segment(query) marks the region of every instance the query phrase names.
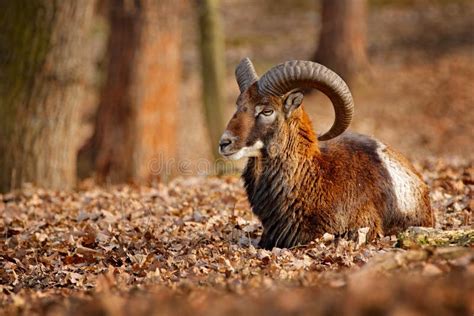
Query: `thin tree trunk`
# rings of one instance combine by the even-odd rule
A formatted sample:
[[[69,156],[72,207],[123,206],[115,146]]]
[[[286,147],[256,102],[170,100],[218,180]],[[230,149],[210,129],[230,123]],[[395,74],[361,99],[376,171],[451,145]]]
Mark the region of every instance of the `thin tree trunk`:
[[[181,12],[183,3],[179,0],[147,0],[143,2],[144,12],[140,44],[140,55],[135,65],[136,69],[136,77],[134,93],[139,109],[137,119],[136,132],[138,145],[134,162],[134,171],[136,179],[149,181],[157,178],[165,181],[176,172],[177,136],[177,123],[181,76],[182,71],[181,64]]]
[[[366,50],[366,15],[367,7],[366,0],[322,0],[322,27],[317,51],[313,59],[318,62],[327,66],[338,73],[347,81],[352,81],[358,72],[362,71],[368,64]]]
[[[133,180],[142,181],[168,177],[173,168],[164,168],[172,165],[176,155],[176,132],[177,108],[179,100],[179,86],[181,74],[181,61],[180,54],[181,34],[180,15],[182,1],[164,0],[159,1],[149,0],[128,1],[118,0],[110,0],[110,19],[111,31],[108,44],[108,74],[102,93],[95,125],[95,131],[89,146],[99,180],[113,182],[123,182]]]
[[[109,2],[109,11],[110,31],[107,48],[108,60],[106,81],[102,90],[96,120],[94,134],[90,144],[92,164],[101,180],[109,177],[112,182],[125,181],[133,177],[134,124],[136,113],[130,90],[133,79],[133,63],[138,45],[140,33],[140,9],[133,7],[126,7],[126,2],[114,0]]]
[[[198,0],[199,22],[201,39],[200,44],[202,76],[202,90],[204,110],[210,138],[212,146],[212,151],[215,158],[219,157],[218,148],[219,140],[225,127],[225,123],[223,119],[223,108],[225,104],[225,95],[224,91],[225,81],[225,73],[224,40],[222,27],[218,10],[219,0]]]
[[[19,187],[25,182],[31,182],[39,186],[56,189],[71,188],[75,183],[77,146],[78,108],[85,98],[85,63],[93,60],[87,57],[89,50],[84,43],[89,33],[95,0],[76,1],[28,0],[0,1],[0,192]]]

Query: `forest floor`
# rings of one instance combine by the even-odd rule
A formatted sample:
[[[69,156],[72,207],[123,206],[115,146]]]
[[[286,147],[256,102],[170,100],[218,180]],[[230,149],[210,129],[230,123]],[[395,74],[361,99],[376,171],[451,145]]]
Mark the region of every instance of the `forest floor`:
[[[286,313],[324,315],[352,314],[431,315],[474,315],[474,249],[472,244],[411,246],[401,243],[396,235],[365,244],[363,234],[355,241],[326,236],[304,247],[266,251],[256,247],[261,231],[259,223],[251,212],[239,178],[230,177],[184,177],[152,187],[124,186],[98,187],[86,180],[73,192],[50,191],[29,187],[0,196],[0,314],[113,315],[181,314],[216,315],[237,313],[278,315]],[[420,8],[397,6],[373,9],[369,17],[369,49],[371,69],[353,89],[356,105],[356,116],[351,130],[377,136],[412,159],[429,185],[438,229],[472,231],[474,224],[474,153],[472,140],[474,131],[474,62],[474,3],[467,1],[451,1],[449,5],[432,5],[433,1],[420,1]],[[287,0],[277,1],[222,0],[227,40],[229,118],[238,92],[231,69],[244,55],[254,58],[259,74],[278,62],[292,58],[306,59],[314,52],[319,22],[313,0]],[[181,124],[189,128],[182,128],[180,158],[195,161],[210,156],[204,121],[200,112],[196,41],[190,30],[197,24],[190,20],[184,41],[186,85],[183,92]],[[319,132],[331,125],[332,109],[320,94],[309,95],[305,103]]]
[[[0,196],[0,233],[0,314],[104,315],[139,315],[160,314],[218,315],[226,313],[267,314],[297,313],[333,315],[349,312],[362,315],[368,313],[402,315],[436,314],[469,315],[474,314],[474,250],[473,246],[474,168],[470,165],[435,161],[417,166],[432,189],[431,195],[438,228],[445,230],[461,230],[471,235],[453,245],[448,239],[444,245],[430,246],[426,240],[412,246],[396,236],[388,236],[368,244],[361,232],[356,241],[337,238],[328,234],[306,246],[268,251],[256,247],[262,229],[251,211],[240,180],[236,177],[208,178],[203,177],[179,178],[166,185],[151,187],[125,186],[98,187],[85,181],[75,192],[55,192],[26,187],[22,190]]]

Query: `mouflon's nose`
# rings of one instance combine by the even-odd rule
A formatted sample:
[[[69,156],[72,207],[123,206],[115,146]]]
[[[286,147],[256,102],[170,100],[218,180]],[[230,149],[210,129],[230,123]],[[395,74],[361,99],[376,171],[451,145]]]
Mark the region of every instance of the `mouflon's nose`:
[[[232,146],[231,146],[238,138],[234,136],[231,132],[227,131],[225,131],[221,138],[219,142],[219,150],[220,154],[224,154],[224,156],[227,152],[228,151],[232,150]]]
[[[221,151],[222,151],[232,143],[232,140],[229,138],[222,138],[219,143],[219,147]]]

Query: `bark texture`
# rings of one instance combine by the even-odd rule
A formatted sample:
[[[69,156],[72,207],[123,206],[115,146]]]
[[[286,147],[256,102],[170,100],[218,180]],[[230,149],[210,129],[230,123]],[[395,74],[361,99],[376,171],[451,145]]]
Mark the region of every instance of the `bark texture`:
[[[225,79],[224,40],[222,26],[218,10],[219,4],[219,0],[199,0],[198,5],[200,34],[201,38],[200,45],[201,56],[202,88],[204,111],[208,128],[214,158],[219,157],[218,148],[219,139],[225,128],[225,123],[223,119],[223,110],[225,103],[224,91]]]
[[[180,14],[182,5],[181,1],[165,0],[161,1],[145,0],[133,1],[111,0],[109,16],[111,29],[108,45],[108,63],[107,78],[101,96],[95,127],[95,132],[89,145],[94,166],[99,180],[110,182],[121,182],[133,180],[141,181],[167,177],[173,171],[169,167],[176,154],[176,132],[177,108],[179,100],[179,86],[181,74],[181,60],[179,51],[181,42]]]
[[[77,147],[76,135],[78,124],[78,108],[84,100],[85,63],[93,59],[86,58],[89,51],[85,43],[93,15],[95,0],[74,1],[28,0],[0,1],[0,191],[7,191],[20,186],[26,182],[31,182],[38,186],[55,189],[71,188],[75,183]]]
[[[337,72],[344,79],[350,83],[358,72],[364,69],[368,64],[366,50],[366,17],[367,5],[366,0],[322,0],[322,25],[318,48],[313,59]]]

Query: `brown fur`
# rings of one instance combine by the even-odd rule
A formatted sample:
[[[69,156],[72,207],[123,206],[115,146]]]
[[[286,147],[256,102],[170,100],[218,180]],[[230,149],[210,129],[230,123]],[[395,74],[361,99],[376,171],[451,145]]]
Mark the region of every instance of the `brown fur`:
[[[226,130],[237,137],[231,148],[237,150],[245,146],[252,146],[258,139],[265,143],[260,156],[249,158],[243,176],[248,197],[254,212],[261,219],[264,230],[260,243],[263,248],[282,247],[291,247],[298,244],[304,244],[325,233],[340,234],[350,233],[362,227],[370,227],[370,237],[385,234],[389,234],[413,225],[433,226],[434,220],[430,205],[428,188],[421,180],[411,164],[402,156],[389,148],[384,149],[388,155],[410,171],[417,186],[413,194],[419,202],[417,208],[406,215],[399,211],[391,177],[384,166],[378,153],[381,144],[366,136],[346,133],[339,137],[319,145],[310,120],[302,106],[292,109],[290,113],[284,106],[286,97],[260,96],[255,84],[239,97],[237,104],[238,107]],[[276,113],[275,121],[270,124],[263,124],[255,115],[256,105],[274,109]]]

